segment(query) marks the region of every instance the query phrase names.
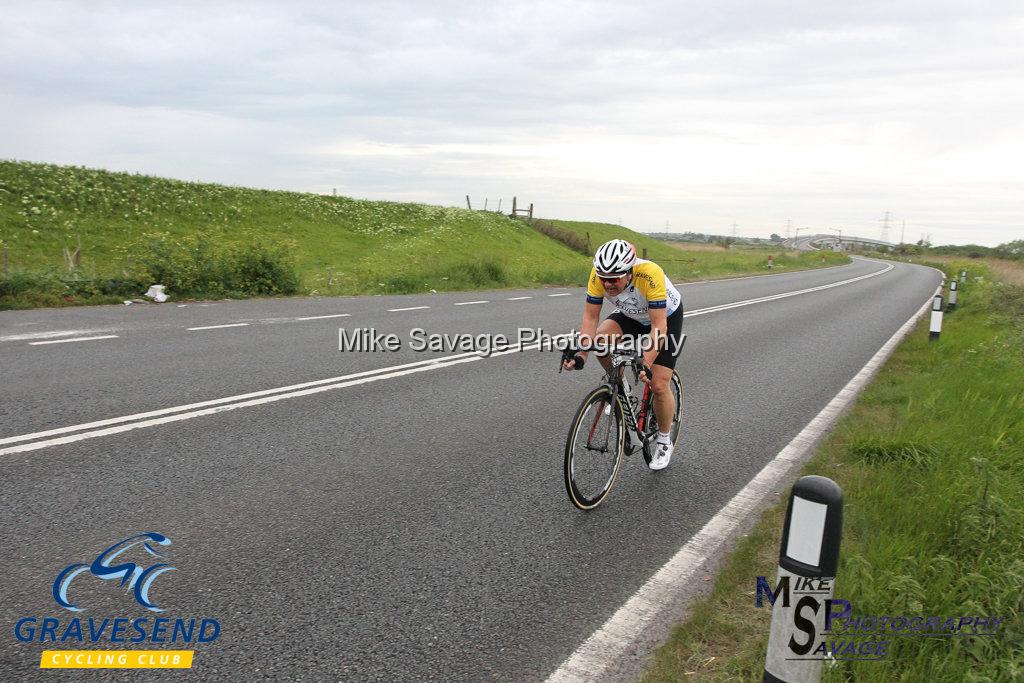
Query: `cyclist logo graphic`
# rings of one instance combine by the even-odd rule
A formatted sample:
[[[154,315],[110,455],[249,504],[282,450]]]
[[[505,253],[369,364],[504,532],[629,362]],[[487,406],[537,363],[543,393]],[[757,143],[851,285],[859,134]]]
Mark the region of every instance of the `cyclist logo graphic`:
[[[79,612],[83,609],[71,603],[67,596],[68,589],[72,581],[80,574],[87,571],[101,580],[109,580],[120,579],[119,586],[133,590],[135,598],[139,604],[154,612],[165,611],[151,602],[148,593],[153,582],[158,576],[175,568],[164,562],[153,564],[145,568],[133,562],[112,563],[121,555],[132,548],[141,545],[147,553],[157,558],[164,558],[153,546],[171,546],[171,540],[160,533],[148,532],[130,537],[115,544],[100,553],[91,564],[78,563],[70,565],[59,573],[53,585],[53,597],[59,605],[71,611]]]

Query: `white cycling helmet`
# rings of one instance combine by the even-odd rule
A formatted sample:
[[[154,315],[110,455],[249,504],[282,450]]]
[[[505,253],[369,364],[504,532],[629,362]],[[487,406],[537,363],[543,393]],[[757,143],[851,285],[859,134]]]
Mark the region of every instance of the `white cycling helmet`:
[[[603,276],[621,275],[630,271],[636,262],[636,249],[631,243],[621,239],[614,239],[604,244],[596,251],[593,263],[598,275]]]

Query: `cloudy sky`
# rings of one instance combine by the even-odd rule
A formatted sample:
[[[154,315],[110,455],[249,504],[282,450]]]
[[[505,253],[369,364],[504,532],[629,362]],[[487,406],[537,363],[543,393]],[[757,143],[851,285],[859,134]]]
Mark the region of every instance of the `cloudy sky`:
[[[0,157],[81,165],[240,185],[451,205],[509,203],[514,194],[546,217],[621,222],[637,230],[699,231],[764,236],[793,227],[879,237],[885,212],[891,212],[889,239],[915,241],[928,234],[934,243],[999,244],[1024,235],[1024,2],[841,1],[563,2],[337,2],[29,2],[0,0]]]

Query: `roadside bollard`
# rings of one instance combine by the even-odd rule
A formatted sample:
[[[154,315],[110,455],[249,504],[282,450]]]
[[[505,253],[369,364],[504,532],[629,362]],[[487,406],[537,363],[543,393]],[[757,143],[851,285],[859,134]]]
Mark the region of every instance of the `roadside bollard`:
[[[777,591],[786,590],[784,601],[775,596],[763,680],[767,683],[810,683],[820,681],[823,657],[815,652],[828,636],[823,634],[828,600],[833,597],[834,581],[838,567],[842,530],[843,492],[833,480],[819,476],[804,476],[794,484],[788,505],[780,548]],[[789,600],[789,593],[796,594],[795,604]],[[799,618],[802,628],[796,628]],[[813,626],[813,635],[807,632]]]
[[[768,257],[768,262],[767,266],[769,270],[773,269],[774,266],[773,257],[774,256],[770,255]]]
[[[957,302],[958,288],[958,284],[957,280],[952,280],[950,283],[949,294],[949,298],[947,308],[946,306],[947,311],[951,311],[956,308]]]
[[[941,294],[936,294],[933,300],[932,310],[930,324],[930,341],[937,341],[940,336],[942,324],[943,308],[943,298]]]
[[[960,284],[965,284],[967,279],[967,271],[966,270],[962,271],[961,270],[960,279]]]

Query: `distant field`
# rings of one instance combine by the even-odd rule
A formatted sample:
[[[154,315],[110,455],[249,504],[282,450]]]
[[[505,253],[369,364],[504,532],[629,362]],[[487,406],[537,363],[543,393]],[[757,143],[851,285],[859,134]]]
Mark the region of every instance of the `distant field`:
[[[611,224],[553,220],[549,223],[585,235],[589,235],[591,244],[595,246],[615,237],[624,237],[634,243],[641,252],[646,249],[648,258],[655,261],[665,269],[671,279],[681,282],[733,276],[737,274],[768,273],[767,256],[772,254],[775,265],[773,272],[780,272],[832,266],[848,262],[848,257],[844,254],[827,251],[817,252],[800,252],[781,249],[775,250],[760,246],[748,247],[734,245],[728,249],[716,245],[666,242],[631,232],[629,236],[623,235],[623,227]]]
[[[522,222],[497,213],[424,205],[233,187],[82,168],[0,160],[0,309],[113,302],[138,295],[157,280],[166,285],[173,298],[193,298],[290,294],[339,295],[418,292],[523,286],[583,284],[591,259]],[[615,225],[552,220],[568,230],[591,234],[593,246],[617,236],[634,242],[679,281],[766,271],[765,252],[733,249],[719,253],[682,250]],[[820,256],[789,257],[780,252],[776,258],[779,269],[820,267]],[[841,263],[845,257],[826,253],[826,264]]]

